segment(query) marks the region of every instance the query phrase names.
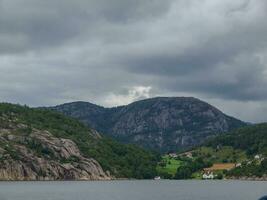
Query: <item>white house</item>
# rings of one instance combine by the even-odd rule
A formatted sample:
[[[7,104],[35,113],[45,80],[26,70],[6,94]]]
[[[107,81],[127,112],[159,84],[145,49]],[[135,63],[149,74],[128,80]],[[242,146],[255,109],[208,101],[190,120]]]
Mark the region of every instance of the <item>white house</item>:
[[[241,167],[242,165],[242,163],[237,163],[235,167]]]
[[[205,172],[202,177],[204,179],[214,179],[214,176],[213,172]]]
[[[255,154],[254,159],[259,160],[262,158],[262,155],[256,155]]]
[[[175,153],[169,153],[169,156],[172,158],[177,158],[179,156]]]

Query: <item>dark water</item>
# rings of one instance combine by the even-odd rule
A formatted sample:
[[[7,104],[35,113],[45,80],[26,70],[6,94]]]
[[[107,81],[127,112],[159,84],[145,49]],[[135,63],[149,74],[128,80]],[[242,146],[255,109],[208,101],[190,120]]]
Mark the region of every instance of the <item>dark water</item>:
[[[256,200],[260,197],[267,194],[267,182],[254,182],[232,181],[111,181],[109,182],[0,182],[0,200]]]

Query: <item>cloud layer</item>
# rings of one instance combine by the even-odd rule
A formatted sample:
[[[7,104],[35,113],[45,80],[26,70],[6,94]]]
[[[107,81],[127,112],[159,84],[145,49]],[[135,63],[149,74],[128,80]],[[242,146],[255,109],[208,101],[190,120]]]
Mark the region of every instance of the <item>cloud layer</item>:
[[[248,121],[258,122],[267,120],[267,20],[267,2],[263,0],[254,1],[246,0],[205,0],[201,1],[193,0],[128,0],[78,0],[74,1],[68,0],[0,0],[0,91],[1,101],[6,101],[36,106],[51,105],[78,100],[84,100],[108,106],[123,104],[142,98],[157,96],[194,96],[205,100],[215,105],[227,113]]]

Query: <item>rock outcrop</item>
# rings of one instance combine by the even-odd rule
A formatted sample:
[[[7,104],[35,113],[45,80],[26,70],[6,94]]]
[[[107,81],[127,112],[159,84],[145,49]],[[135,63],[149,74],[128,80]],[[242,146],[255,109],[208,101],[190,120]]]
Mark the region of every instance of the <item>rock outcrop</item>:
[[[6,103],[0,103],[0,180],[84,180],[104,180],[116,178],[125,178],[148,179],[154,178],[157,172],[156,169],[159,158],[156,154],[135,146],[122,144],[100,134],[95,130],[85,125],[77,120],[59,113],[45,109],[31,108],[24,106]]]
[[[54,137],[50,132],[36,129],[32,129],[29,134],[27,131],[27,126],[23,124],[14,124],[11,121],[6,128],[0,128],[0,180],[107,180],[111,179],[110,175],[104,172],[99,163],[95,160],[91,158],[87,158],[83,156],[77,146],[72,140]]]
[[[206,103],[195,98],[189,97],[170,98],[164,97],[159,97],[135,102],[126,106],[122,106],[113,108],[106,108],[89,103],[83,102],[74,102],[50,108],[75,118],[104,134],[111,136],[116,139],[123,142],[137,144],[143,147],[164,152],[187,148],[200,144],[206,139],[211,136],[229,131],[236,128],[246,125],[246,123],[226,115],[216,108]]]

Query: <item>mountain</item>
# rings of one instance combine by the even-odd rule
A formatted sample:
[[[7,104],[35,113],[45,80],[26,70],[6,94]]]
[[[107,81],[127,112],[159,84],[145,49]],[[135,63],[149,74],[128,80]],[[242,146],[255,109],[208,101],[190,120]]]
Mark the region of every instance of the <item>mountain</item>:
[[[107,180],[113,178],[150,178],[154,177],[156,172],[157,156],[136,146],[130,145],[124,145],[102,136],[96,131],[75,120],[53,111],[38,109],[34,109],[23,106],[2,103],[0,106],[0,180]]]
[[[206,138],[238,128],[246,125],[246,123],[232,117],[226,115],[216,108],[198,99],[190,97],[159,97],[138,101],[125,106],[110,108],[106,108],[89,103],[83,102],[73,102],[49,108],[75,118],[87,125],[106,135],[110,136],[121,142],[136,144],[146,148],[163,152],[180,150],[194,146],[199,144],[206,140]]]

